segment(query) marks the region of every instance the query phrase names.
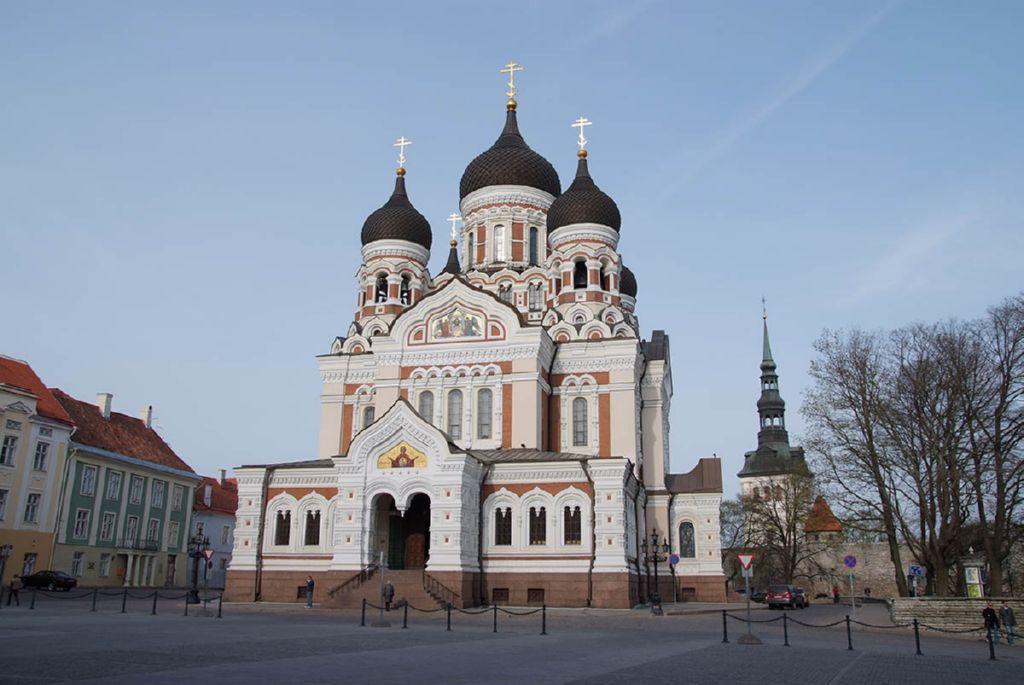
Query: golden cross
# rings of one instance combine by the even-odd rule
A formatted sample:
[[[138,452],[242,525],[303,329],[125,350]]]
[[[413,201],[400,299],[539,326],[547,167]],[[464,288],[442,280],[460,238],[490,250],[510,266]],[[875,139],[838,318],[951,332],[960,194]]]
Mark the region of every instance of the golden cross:
[[[516,94],[516,88],[514,82],[514,73],[524,70],[522,66],[513,62],[509,62],[504,68],[500,70],[500,73],[509,73],[508,89],[507,96],[510,98],[514,98]]]
[[[396,142],[393,146],[400,148],[400,153],[398,161],[399,167],[403,167],[406,160],[404,153],[404,147],[413,143],[409,140],[402,136]]]
[[[451,230],[451,239],[456,240],[457,231],[456,230],[456,223],[462,220],[462,218],[458,213],[453,213],[448,217],[448,221],[452,223]]]
[[[586,143],[588,142],[584,136],[584,127],[586,126],[593,125],[591,121],[582,116],[574,122],[571,126],[579,129],[578,143],[580,150],[584,150]]]

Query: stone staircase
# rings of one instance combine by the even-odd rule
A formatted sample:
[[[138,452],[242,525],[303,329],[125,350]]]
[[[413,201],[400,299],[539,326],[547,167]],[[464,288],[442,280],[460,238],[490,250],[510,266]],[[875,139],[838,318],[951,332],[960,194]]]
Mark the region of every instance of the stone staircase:
[[[892,620],[897,623],[910,623],[916,618],[921,624],[949,630],[964,630],[970,628],[981,628],[983,624],[981,613],[990,600],[996,610],[1002,605],[1003,598],[982,598],[978,599],[958,597],[922,597],[920,598],[896,598],[891,600],[890,611]],[[1019,624],[1024,623],[1024,600],[1017,598],[1007,598],[1008,605],[1012,608]]]
[[[321,602],[323,606],[334,608],[360,608],[364,599],[369,603],[379,606],[382,604],[381,589],[383,582],[391,582],[395,590],[392,608],[400,605],[405,600],[418,609],[433,609],[443,605],[439,598],[435,597],[424,589],[422,570],[384,570],[374,569],[372,573],[348,583]]]

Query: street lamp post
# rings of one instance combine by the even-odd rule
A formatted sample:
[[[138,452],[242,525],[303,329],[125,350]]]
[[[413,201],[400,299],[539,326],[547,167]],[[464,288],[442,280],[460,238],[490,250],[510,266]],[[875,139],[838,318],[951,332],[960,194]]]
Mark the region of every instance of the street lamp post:
[[[197,604],[200,602],[198,590],[198,573],[200,560],[205,560],[205,552],[209,547],[209,538],[198,533],[189,539],[188,548],[188,554],[193,563],[191,587],[187,601],[188,603]]]
[[[653,610],[655,606],[660,607],[661,602],[660,593],[658,582],[658,563],[668,561],[667,555],[670,549],[667,538],[659,546],[659,536],[657,530],[653,528],[649,545],[646,538],[642,541],[641,546],[645,558],[645,562],[653,562],[654,568],[654,588],[652,593],[649,587],[648,594]]]

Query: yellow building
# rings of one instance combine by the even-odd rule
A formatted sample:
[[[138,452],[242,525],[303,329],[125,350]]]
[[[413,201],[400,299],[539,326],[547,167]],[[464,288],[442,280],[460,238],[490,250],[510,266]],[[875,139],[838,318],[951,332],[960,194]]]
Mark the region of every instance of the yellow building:
[[[28,363],[0,355],[0,580],[7,586],[15,575],[25,575],[50,568],[54,545],[54,530],[69,440],[75,428],[71,418],[46,387]]]

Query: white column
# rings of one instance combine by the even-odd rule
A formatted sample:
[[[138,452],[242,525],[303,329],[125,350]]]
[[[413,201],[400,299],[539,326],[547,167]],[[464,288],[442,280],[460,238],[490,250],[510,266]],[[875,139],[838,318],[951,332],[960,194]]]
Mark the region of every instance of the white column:
[[[124,586],[128,587],[132,585],[131,579],[132,577],[134,561],[134,556],[130,551],[127,555],[127,563],[125,571],[124,582]]]

